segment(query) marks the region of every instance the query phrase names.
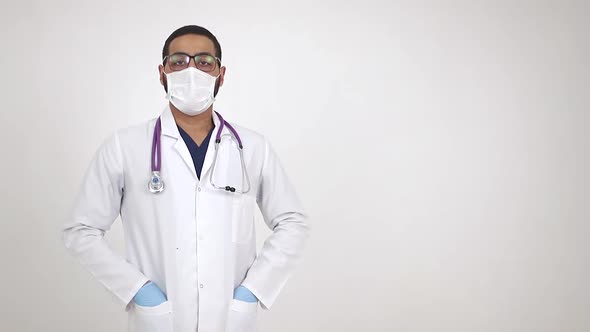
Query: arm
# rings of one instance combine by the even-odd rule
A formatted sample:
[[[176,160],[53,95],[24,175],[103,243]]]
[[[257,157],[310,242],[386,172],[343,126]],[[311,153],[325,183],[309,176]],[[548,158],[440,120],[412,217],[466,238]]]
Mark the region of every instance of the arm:
[[[125,311],[129,311],[131,301],[135,294],[149,279],[134,266],[125,259],[117,254],[109,247],[104,235],[119,215],[124,185],[123,164],[118,137],[115,133],[101,145],[96,153],[85,174],[68,221],[62,226],[62,239],[66,248],[78,261],[89,272],[108,290],[116,296],[125,306]]]
[[[269,143],[265,140],[265,156],[262,168],[261,179],[258,192],[257,201],[267,226],[272,230],[272,234],[267,238],[260,252],[250,268],[242,285],[252,292],[260,302],[264,309],[269,309],[272,305],[300,259],[306,240],[309,236],[310,226],[306,223],[307,216],[278,158]]]

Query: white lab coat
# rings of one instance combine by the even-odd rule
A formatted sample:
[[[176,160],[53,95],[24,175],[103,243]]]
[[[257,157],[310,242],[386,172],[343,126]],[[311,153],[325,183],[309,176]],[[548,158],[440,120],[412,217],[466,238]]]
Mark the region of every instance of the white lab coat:
[[[260,134],[232,123],[243,141],[244,157],[251,183],[251,191],[243,195],[214,189],[208,179],[214,155],[215,135],[219,126],[219,118],[213,113],[215,128],[211,136],[199,181],[188,149],[180,135],[170,108],[166,106],[161,116],[162,179],[165,183],[165,190],[158,194],[150,193],[147,186],[151,173],[151,150],[153,132],[157,118],[139,125],[118,130],[106,140],[98,150],[85,175],[70,216],[63,228],[63,240],[67,249],[106,289],[114,294],[128,315],[128,332],[222,332],[231,331],[256,332],[256,315],[259,305],[233,300],[233,290],[242,284],[256,295],[263,309],[270,309],[299,259],[309,233],[307,217],[285,172],[267,140]],[[153,280],[167,296],[167,301],[155,307],[143,307],[134,303],[133,297],[147,280]],[[214,179],[216,185],[225,185],[225,180],[241,176],[237,153],[220,153]],[[103,236],[120,213],[122,222],[127,257],[122,257],[110,249]],[[257,255],[254,225],[254,215],[256,202],[271,233]],[[222,134],[230,133],[226,125]]]

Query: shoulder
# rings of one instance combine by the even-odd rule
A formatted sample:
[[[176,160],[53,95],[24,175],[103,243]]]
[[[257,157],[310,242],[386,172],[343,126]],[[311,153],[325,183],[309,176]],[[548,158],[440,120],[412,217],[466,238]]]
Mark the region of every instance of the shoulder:
[[[107,153],[122,158],[122,156],[135,149],[140,148],[147,144],[151,144],[153,132],[157,118],[153,118],[137,123],[115,129],[106,135],[98,149],[97,153]]]
[[[157,116],[156,118],[151,118],[147,120],[133,124],[117,129],[112,135],[117,136],[120,141],[128,144],[132,144],[137,143],[137,140],[143,140],[147,137],[151,137],[157,120]]]
[[[228,120],[231,126],[235,129],[243,143],[245,149],[252,149],[256,150],[261,149],[265,149],[265,145],[267,144],[267,138],[260,132],[241,125],[241,124],[233,122]]]
[[[111,136],[119,144],[122,149],[128,148],[132,148],[139,144],[143,144],[147,142],[151,143],[155,125],[158,118],[156,117],[126,126],[118,129],[113,132]]]

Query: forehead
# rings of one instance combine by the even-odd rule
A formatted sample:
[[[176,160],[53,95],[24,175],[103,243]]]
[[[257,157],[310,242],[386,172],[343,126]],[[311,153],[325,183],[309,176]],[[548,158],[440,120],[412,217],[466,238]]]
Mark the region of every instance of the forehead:
[[[188,34],[176,38],[172,40],[169,46],[169,55],[178,52],[183,52],[192,55],[200,53],[205,52],[215,55],[215,47],[212,41],[208,38],[204,36],[192,34]]]

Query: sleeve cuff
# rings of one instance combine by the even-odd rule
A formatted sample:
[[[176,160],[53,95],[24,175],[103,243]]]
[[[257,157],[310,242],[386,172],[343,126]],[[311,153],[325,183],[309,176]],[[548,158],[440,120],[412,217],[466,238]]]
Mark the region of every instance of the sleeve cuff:
[[[125,312],[128,312],[133,304],[133,299],[134,297],[137,293],[143,286],[146,282],[150,280],[150,279],[145,276],[142,276],[135,285],[130,291],[130,293],[124,300],[125,304],[126,302],[125,308]]]
[[[258,300],[258,301],[263,309],[268,310],[269,310],[271,305],[272,305],[272,301],[268,301],[270,300],[261,296],[262,293],[257,290],[256,287],[246,283],[243,283],[242,286],[243,286],[249,290]]]

